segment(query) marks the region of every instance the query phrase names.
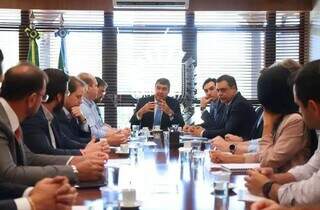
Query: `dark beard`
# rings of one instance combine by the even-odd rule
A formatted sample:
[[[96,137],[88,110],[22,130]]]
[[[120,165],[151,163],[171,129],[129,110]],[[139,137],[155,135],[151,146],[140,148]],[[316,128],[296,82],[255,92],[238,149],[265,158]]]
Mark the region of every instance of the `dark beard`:
[[[57,112],[61,111],[64,105],[64,98],[54,107],[53,112]]]

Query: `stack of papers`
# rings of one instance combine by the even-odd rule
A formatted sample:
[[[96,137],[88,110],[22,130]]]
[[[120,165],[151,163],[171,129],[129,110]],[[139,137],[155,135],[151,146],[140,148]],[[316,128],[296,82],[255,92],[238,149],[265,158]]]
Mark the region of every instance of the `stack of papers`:
[[[238,200],[243,201],[250,202],[254,202],[258,201],[262,199],[264,199],[264,197],[258,196],[252,194],[246,189],[239,189],[237,193],[238,197]]]
[[[234,173],[245,173],[247,170],[252,169],[259,168],[260,166],[260,164],[258,163],[242,163],[240,164],[221,164],[221,167],[224,169],[229,170]]]

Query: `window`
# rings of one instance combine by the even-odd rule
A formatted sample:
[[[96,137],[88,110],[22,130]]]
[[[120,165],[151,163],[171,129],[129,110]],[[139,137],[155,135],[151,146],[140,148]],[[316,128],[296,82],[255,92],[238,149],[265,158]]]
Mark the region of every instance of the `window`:
[[[69,34],[67,35],[65,40],[66,44],[68,70],[70,75],[76,75],[82,72],[89,72],[94,75],[101,77],[102,73],[102,30],[104,22],[103,11],[54,11],[34,10],[36,27],[41,34],[41,38],[38,42],[39,48],[40,68],[58,68],[58,61],[60,46],[60,37],[56,37],[55,33],[60,26],[60,20],[61,14],[63,14],[64,22],[64,27],[68,30]]]
[[[20,14],[20,10],[6,9],[0,9],[0,48],[2,51],[4,56],[3,67],[4,71],[5,71],[9,68],[17,64],[19,60],[19,36]]]
[[[251,100],[257,98],[256,84],[260,71],[264,65],[264,28],[266,24],[266,12],[195,12],[195,24],[198,30],[197,41],[197,51],[198,63],[196,70],[197,91],[198,91],[197,97],[203,96],[202,85],[205,79],[209,77],[217,78],[224,74],[228,74],[234,76],[237,81],[238,88],[243,95]]]
[[[276,61],[280,61],[284,59],[289,58],[293,59],[299,62],[299,47],[300,35],[299,31],[301,26],[300,23],[300,13],[298,12],[277,12],[276,15],[276,25],[277,29],[276,36]]]
[[[160,11],[156,12],[146,11],[119,11],[114,13],[114,24],[118,29],[117,41],[118,59],[117,69],[118,77],[118,95],[131,94],[138,97],[147,94],[153,94],[155,80],[161,77],[167,77],[171,82],[171,87],[170,94],[174,95],[181,94],[181,61],[183,56],[182,45],[181,26],[184,25],[185,19],[184,12],[167,12]]]
[[[163,77],[168,78],[171,83],[171,87],[169,95],[181,95],[181,74],[183,53],[182,48],[182,34],[181,29],[185,22],[185,12],[181,11],[114,11],[114,26],[118,28],[117,41],[117,95],[131,95],[137,99],[144,95],[152,95],[154,92],[154,84],[157,79]],[[117,108],[117,117],[118,127],[127,127],[129,124],[129,120],[133,112],[133,107],[123,106]]]

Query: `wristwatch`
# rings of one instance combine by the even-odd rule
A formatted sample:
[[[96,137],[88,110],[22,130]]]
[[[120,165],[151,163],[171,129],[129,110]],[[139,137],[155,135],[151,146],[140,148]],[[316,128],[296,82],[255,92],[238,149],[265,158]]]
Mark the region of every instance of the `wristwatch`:
[[[231,144],[230,143],[229,148],[230,153],[235,154],[236,150],[236,145],[235,144]]]
[[[262,192],[264,196],[264,197],[269,198],[270,198],[269,194],[271,190],[272,186],[274,183],[273,181],[269,181],[263,185],[262,188]]]

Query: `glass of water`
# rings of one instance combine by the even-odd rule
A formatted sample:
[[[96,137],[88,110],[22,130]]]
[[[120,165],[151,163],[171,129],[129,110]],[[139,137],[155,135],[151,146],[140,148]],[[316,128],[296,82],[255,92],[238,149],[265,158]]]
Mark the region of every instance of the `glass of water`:
[[[232,173],[228,171],[224,171],[220,170],[221,171],[215,171],[211,172],[211,174],[213,178],[213,184],[214,192],[215,196],[223,198],[228,196],[229,186],[231,174]]]

